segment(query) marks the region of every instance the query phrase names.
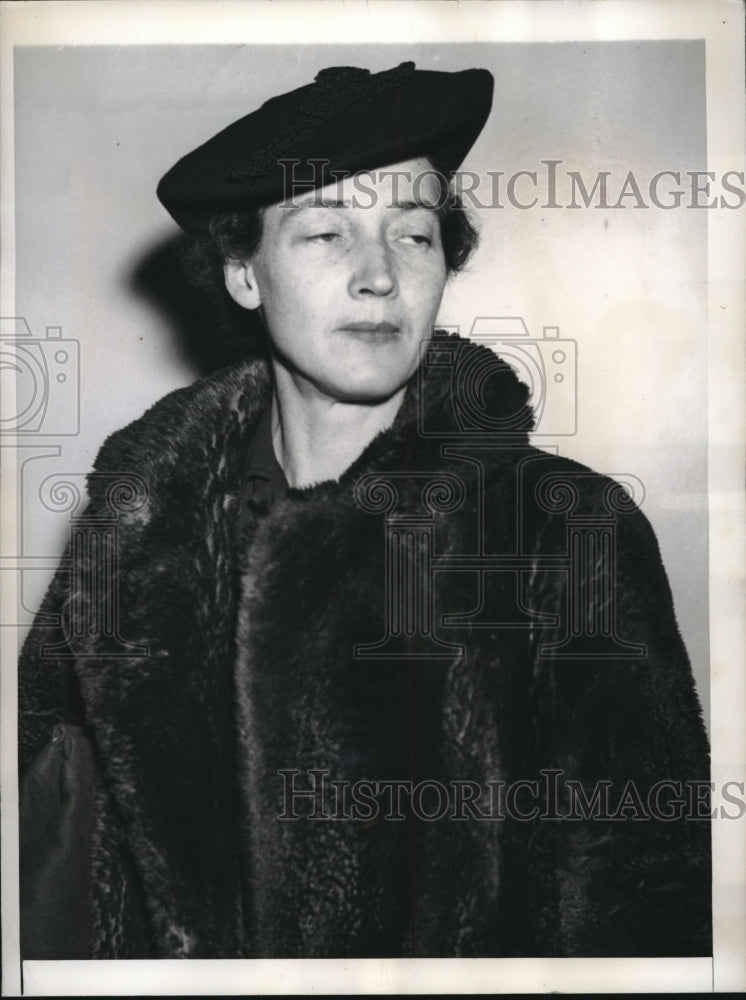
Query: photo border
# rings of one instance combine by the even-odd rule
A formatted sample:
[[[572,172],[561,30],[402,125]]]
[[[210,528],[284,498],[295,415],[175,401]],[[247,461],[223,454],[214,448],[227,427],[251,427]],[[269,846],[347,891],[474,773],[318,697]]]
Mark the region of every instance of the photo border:
[[[373,2],[235,0],[217,5],[209,0],[149,0],[145,2],[90,0],[32,0],[26,4],[0,3],[0,90],[3,94],[0,151],[2,203],[0,316],[14,316],[13,47],[19,45],[163,44],[232,43],[249,22],[251,43],[313,43],[311,34],[323,32],[323,42],[363,41],[389,43],[417,41],[556,41],[669,38],[706,39],[708,171],[744,170],[743,49],[744,6],[737,0],[566,0],[449,3],[445,0],[380,0]],[[24,995],[105,995],[233,993],[540,992],[552,991],[603,992],[743,990],[746,986],[746,836],[746,820],[713,824],[713,958],[657,959],[468,959],[208,961],[26,962],[23,977]],[[746,672],[744,668],[744,426],[744,215],[743,211],[708,213],[708,320],[711,690],[712,781],[746,781]],[[2,919],[3,995],[20,995],[21,977],[18,948],[16,707],[15,628],[2,629],[0,692],[2,703]],[[1,551],[14,551],[16,470],[11,448],[3,448]],[[15,574],[4,573],[0,595],[4,610],[16,608]],[[13,385],[5,380],[2,406],[13,412]]]

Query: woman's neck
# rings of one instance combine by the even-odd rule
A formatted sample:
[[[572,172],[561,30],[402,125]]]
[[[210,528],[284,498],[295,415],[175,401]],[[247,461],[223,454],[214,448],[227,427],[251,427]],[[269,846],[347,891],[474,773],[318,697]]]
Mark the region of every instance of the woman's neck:
[[[329,480],[337,480],[380,432],[391,426],[404,398],[406,385],[383,402],[371,404],[338,401],[326,397],[307,385],[300,383],[285,370],[275,368],[275,386],[272,405],[272,435],[275,454],[291,487],[302,488]]]

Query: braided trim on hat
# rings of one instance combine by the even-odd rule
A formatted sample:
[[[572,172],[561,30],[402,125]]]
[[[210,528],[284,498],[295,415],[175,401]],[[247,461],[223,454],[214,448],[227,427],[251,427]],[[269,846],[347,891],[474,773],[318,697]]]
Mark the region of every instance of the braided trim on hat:
[[[311,138],[318,129],[341,112],[347,110],[364,99],[391,89],[399,85],[414,73],[416,64],[412,61],[407,61],[394,68],[372,75],[369,70],[355,67],[332,67],[321,70],[315,78],[316,86],[311,88],[306,99],[299,109],[297,123],[284,131],[270,143],[243,164],[232,169],[224,178],[227,183],[240,183],[248,178],[265,175],[275,168],[279,160],[286,154],[288,142],[299,143]]]

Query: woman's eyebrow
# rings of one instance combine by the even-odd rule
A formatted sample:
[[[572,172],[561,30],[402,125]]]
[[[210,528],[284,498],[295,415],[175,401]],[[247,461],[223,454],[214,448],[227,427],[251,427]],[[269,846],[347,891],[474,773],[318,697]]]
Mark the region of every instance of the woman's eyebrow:
[[[309,208],[321,207],[322,208],[345,208],[354,205],[354,199],[347,199],[327,198],[321,199],[317,198],[313,199],[309,197],[300,201],[292,203],[287,208],[287,212],[295,212]]]
[[[298,216],[298,214],[306,211],[310,208],[325,208],[329,209],[344,208],[350,208],[355,202],[348,199],[309,199],[298,202],[294,202],[288,205],[282,205],[280,226]]]
[[[390,207],[405,210],[415,210],[419,209],[427,211],[432,211],[437,209],[437,204],[433,203],[433,204],[420,200],[398,200],[391,203]]]
[[[315,208],[335,209],[361,207],[370,207],[366,205],[359,205],[354,197],[350,199],[327,198],[323,199],[313,198],[309,195],[302,200],[282,207],[280,223],[281,226],[295,218],[301,213],[305,213],[308,209]],[[413,211],[420,210],[430,212],[436,211],[438,206],[421,200],[407,199],[398,199],[387,204],[387,208],[405,211]]]

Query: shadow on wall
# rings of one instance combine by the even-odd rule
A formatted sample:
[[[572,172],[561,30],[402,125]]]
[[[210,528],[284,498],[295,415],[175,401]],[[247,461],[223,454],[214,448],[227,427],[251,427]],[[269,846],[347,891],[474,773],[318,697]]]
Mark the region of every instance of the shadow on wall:
[[[189,284],[178,254],[179,237],[171,237],[158,243],[145,253],[130,275],[129,288],[159,312],[173,333],[174,345],[181,358],[201,376],[248,356],[258,354],[256,332],[257,319],[232,301],[225,290],[204,291]]]

